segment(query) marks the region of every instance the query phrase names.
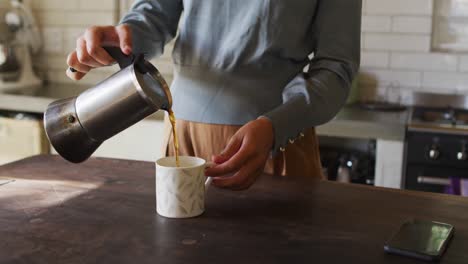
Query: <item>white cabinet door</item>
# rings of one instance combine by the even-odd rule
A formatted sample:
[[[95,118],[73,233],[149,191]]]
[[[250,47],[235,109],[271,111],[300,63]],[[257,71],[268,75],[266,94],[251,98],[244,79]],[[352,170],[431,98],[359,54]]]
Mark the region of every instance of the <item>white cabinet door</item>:
[[[402,187],[402,183],[404,152],[404,141],[393,141],[377,139],[377,143],[376,155],[375,178],[375,186],[377,186],[400,189]]]
[[[49,146],[42,124],[42,120],[19,120],[0,117],[0,165],[35,155],[47,153],[49,152]]]

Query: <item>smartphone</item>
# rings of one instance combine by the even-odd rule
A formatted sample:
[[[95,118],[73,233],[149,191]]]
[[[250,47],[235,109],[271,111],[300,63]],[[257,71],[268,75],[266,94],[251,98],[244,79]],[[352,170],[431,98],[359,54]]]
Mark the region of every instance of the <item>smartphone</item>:
[[[449,224],[424,220],[411,219],[403,223],[395,234],[385,243],[384,248],[385,252],[393,254],[402,255],[428,261],[436,261],[441,258],[454,232],[454,227]]]

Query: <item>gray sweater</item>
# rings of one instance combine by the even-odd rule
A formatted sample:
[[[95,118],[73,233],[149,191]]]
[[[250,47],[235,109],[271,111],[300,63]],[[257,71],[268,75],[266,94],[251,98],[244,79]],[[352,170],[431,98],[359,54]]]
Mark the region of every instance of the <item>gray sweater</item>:
[[[297,138],[303,130],[328,122],[333,118],[345,103],[352,81],[358,70],[360,57],[361,0],[138,0],[121,22],[129,24],[132,30],[134,52],[154,56],[162,54],[166,43],[176,37],[173,59],[175,66],[174,80],[171,86],[174,112],[177,118],[190,121],[215,124],[242,125],[261,116],[267,117],[272,121],[275,133],[274,154],[290,140]]]

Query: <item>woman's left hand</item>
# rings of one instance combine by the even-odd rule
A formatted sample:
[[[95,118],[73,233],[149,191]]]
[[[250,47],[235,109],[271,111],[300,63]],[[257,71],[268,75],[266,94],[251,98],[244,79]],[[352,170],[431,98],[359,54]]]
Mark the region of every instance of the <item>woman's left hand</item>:
[[[268,160],[274,141],[274,132],[272,122],[265,118],[260,118],[246,124],[239,129],[230,140],[227,146],[220,155],[213,157],[213,161],[218,165],[206,169],[205,175],[213,177],[213,185],[218,187],[236,190],[243,190],[249,188],[263,172],[267,160]]]

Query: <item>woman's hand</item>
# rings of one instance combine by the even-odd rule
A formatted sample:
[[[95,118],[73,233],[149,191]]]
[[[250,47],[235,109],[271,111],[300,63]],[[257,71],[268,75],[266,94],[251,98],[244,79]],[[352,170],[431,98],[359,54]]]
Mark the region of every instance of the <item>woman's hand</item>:
[[[69,68],[66,73],[68,77],[74,80],[81,80],[91,69],[109,65],[110,65],[116,61],[101,47],[108,46],[120,47],[123,53],[127,55],[130,55],[132,51],[132,44],[131,31],[128,25],[123,24],[118,26],[97,26],[88,28],[82,36],[78,38],[76,50],[69,54],[67,60],[67,64],[72,68],[76,70],[76,72],[72,72]]]
[[[213,161],[217,164],[213,167],[206,169],[205,174],[213,178],[213,185],[218,187],[227,188],[235,190],[243,190],[249,188],[263,172],[266,162],[269,158],[270,152],[274,142],[274,131],[271,121],[265,118],[261,118],[252,121],[241,127],[231,139],[227,146],[221,154],[213,157]]]

